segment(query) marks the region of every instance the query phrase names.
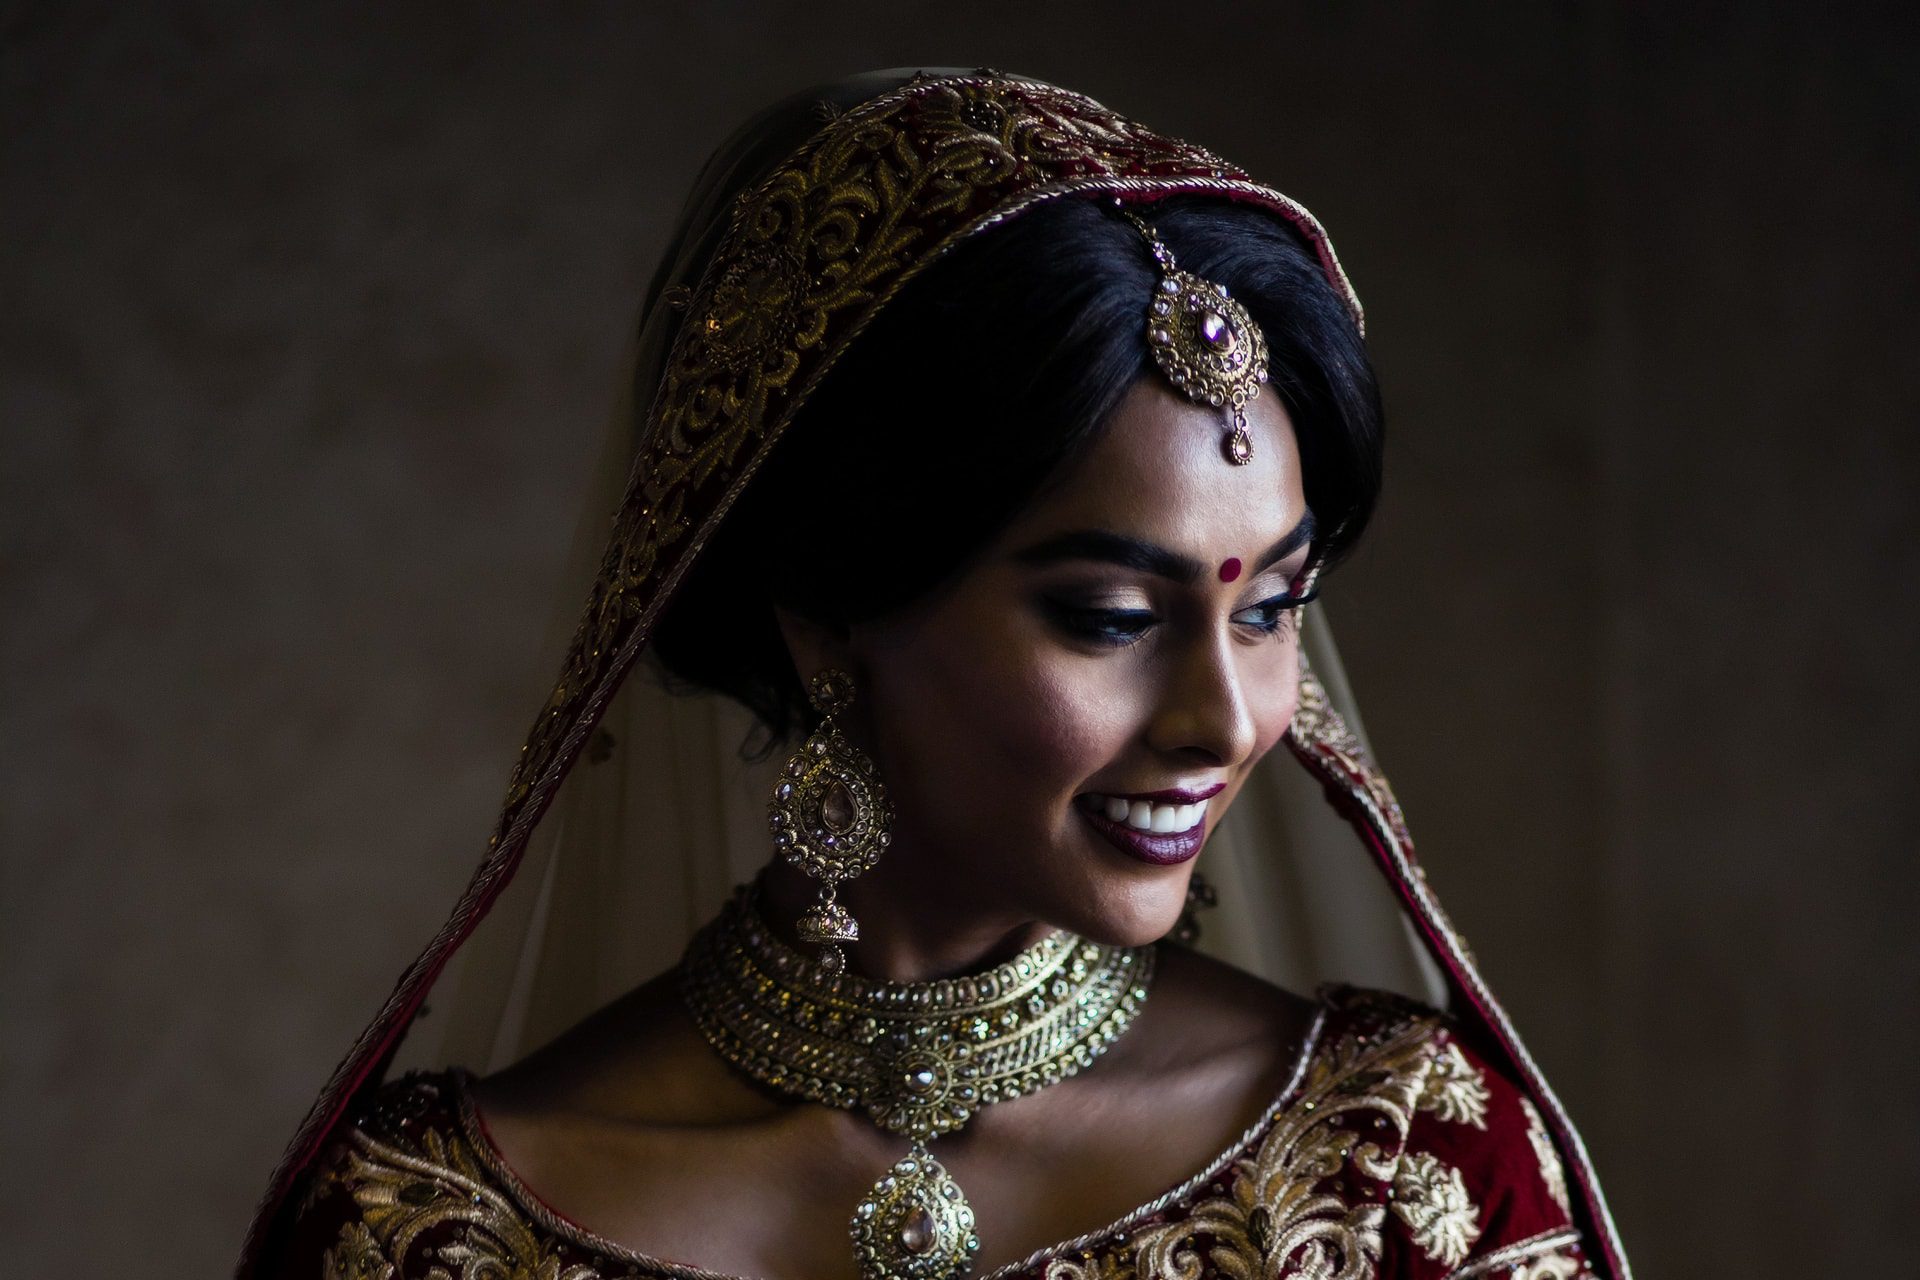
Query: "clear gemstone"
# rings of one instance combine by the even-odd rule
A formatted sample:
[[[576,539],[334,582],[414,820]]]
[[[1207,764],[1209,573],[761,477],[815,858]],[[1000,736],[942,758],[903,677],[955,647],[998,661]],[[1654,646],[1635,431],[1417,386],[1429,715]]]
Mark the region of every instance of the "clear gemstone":
[[[927,1253],[934,1245],[937,1225],[930,1211],[923,1205],[917,1205],[904,1217],[899,1233],[900,1245],[911,1254],[920,1255]]]
[[[1232,327],[1225,316],[1217,312],[1209,310],[1202,314],[1199,329],[1201,338],[1211,347],[1232,347],[1234,339]]]
[[[916,1093],[923,1093],[931,1089],[936,1081],[935,1072],[929,1067],[922,1066],[906,1072],[905,1083],[908,1089]]]
[[[850,790],[843,782],[836,779],[828,789],[822,801],[821,816],[827,827],[835,833],[846,833],[855,826],[858,815],[858,804]]]

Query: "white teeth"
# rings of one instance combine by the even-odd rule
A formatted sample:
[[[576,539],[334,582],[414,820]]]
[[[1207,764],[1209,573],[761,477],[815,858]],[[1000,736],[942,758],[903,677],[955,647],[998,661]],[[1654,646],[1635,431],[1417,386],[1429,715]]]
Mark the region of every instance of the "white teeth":
[[[1205,800],[1190,804],[1156,804],[1146,801],[1129,801],[1125,798],[1089,795],[1089,809],[1106,816],[1109,821],[1121,823],[1140,831],[1158,834],[1181,833],[1192,829],[1204,819],[1209,802]]]

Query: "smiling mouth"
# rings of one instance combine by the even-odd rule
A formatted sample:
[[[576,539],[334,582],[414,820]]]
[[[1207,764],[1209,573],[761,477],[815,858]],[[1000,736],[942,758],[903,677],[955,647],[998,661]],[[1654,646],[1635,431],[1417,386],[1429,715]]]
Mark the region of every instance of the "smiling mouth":
[[[1188,803],[1159,802],[1090,793],[1079,798],[1084,811],[1135,831],[1152,834],[1175,834],[1187,832],[1204,822],[1209,801],[1204,798]]]
[[[1198,791],[1168,791],[1135,796],[1115,796],[1090,792],[1076,798],[1075,805],[1089,825],[1117,849],[1141,861],[1160,866],[1179,864],[1197,855],[1206,839],[1209,800],[1225,788],[1223,783]]]

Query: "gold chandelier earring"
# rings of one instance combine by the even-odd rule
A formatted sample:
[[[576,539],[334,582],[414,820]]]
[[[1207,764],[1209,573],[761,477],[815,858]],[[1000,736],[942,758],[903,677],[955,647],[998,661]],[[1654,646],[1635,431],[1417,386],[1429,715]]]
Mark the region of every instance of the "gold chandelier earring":
[[[859,939],[858,921],[836,899],[838,885],[871,869],[890,842],[893,812],[872,760],[846,739],[835,718],[853,704],[853,679],[845,672],[830,668],[812,677],[808,697],[822,722],[787,762],[768,804],[768,824],[776,850],[789,863],[823,882],[817,902],[800,916],[796,932],[802,942],[821,946],[817,961],[827,973],[837,974],[846,967],[840,944]]]

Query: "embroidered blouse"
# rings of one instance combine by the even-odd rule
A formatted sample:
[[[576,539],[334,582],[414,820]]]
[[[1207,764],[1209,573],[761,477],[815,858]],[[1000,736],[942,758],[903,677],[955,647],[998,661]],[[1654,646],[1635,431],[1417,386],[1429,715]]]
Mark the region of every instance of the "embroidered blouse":
[[[1591,1280],[1582,1237],[1570,1222],[1565,1174],[1538,1112],[1516,1086],[1459,1039],[1444,1015],[1385,992],[1330,988],[1294,1081],[1242,1138],[1193,1177],[1102,1230],[1050,1247],[981,1280],[1434,1280]],[[381,1087],[366,1112],[330,1146],[317,1164],[272,1274],[292,1280],[733,1280],[715,1273],[636,1254],[557,1216],[517,1180],[486,1137],[459,1073],[414,1073]]]

